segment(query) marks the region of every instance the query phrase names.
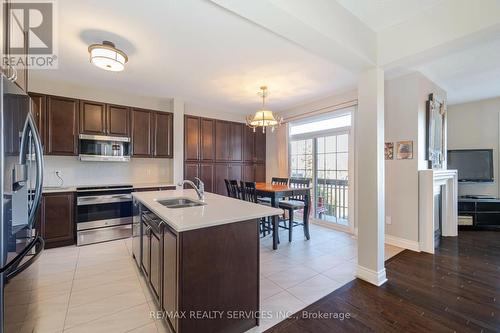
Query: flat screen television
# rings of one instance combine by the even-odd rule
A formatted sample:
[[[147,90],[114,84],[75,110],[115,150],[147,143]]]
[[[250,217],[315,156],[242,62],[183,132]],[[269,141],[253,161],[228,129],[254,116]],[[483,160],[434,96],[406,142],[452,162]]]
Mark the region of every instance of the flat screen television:
[[[465,150],[448,150],[447,161],[448,169],[458,169],[458,182],[494,182],[493,157],[493,149],[467,149]]]

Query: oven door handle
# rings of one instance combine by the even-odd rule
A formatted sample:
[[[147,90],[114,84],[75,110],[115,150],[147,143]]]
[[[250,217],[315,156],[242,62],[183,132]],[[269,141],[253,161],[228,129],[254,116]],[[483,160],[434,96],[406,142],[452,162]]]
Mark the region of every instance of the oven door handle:
[[[44,249],[45,242],[41,236],[37,236],[18,256],[7,265],[0,270],[0,274],[6,272],[6,283],[11,279],[16,276],[29,267],[32,263],[36,261]],[[21,262],[33,249],[37,245],[39,245],[35,254],[29,259],[20,266],[18,266]]]
[[[121,202],[131,202],[132,200],[132,195],[130,194],[122,194],[120,195],[116,195],[94,196],[90,196],[78,197],[77,200],[77,206],[89,205],[94,204],[120,203]]]

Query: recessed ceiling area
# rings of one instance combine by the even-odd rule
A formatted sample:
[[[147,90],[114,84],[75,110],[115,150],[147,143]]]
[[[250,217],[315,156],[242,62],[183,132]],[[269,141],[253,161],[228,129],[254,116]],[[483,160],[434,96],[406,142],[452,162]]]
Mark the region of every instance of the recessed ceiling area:
[[[55,70],[33,71],[32,76],[39,80],[68,82],[86,86],[101,87],[138,95],[165,98],[174,96],[222,110],[244,114],[254,110],[261,103],[257,93],[261,85],[267,85],[270,91],[269,104],[270,109],[281,109],[292,106],[304,100],[313,100],[338,91],[356,88],[356,75],[319,57],[284,39],[205,0],[160,1],[150,0],[141,1],[99,0],[66,0],[59,2],[58,38],[59,68]],[[87,48],[92,43],[100,43],[104,40],[112,41],[130,57],[124,71],[117,73],[103,71],[90,64]]]
[[[442,87],[447,92],[449,104],[457,104],[477,100],[486,99],[500,96],[500,56],[500,38],[482,43],[440,58],[415,68]]]
[[[361,20],[373,30],[377,32],[403,22],[436,5],[444,0],[335,0],[340,4]]]

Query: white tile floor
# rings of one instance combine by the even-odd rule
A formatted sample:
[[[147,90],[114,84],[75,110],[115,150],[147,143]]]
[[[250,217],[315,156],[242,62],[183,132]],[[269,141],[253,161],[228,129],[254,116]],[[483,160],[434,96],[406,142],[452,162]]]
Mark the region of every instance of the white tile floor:
[[[36,264],[20,276],[31,285],[31,290],[15,296],[5,314],[16,319],[16,324],[9,328],[9,332],[166,332],[163,322],[150,318],[150,311],[157,310],[150,294],[131,256],[131,239],[80,247],[68,247],[46,250]],[[261,332],[283,319],[285,314],[295,312],[312,303],[353,279],[357,260],[356,241],[350,235],[312,224],[310,241],[303,240],[301,228],[296,228],[294,241],[290,244],[285,233],[281,233],[281,243],[278,251],[273,251],[270,237],[261,240],[261,310],[275,315],[261,320],[261,325],[250,332]],[[391,257],[402,249],[386,246],[386,257]],[[16,280],[8,287],[12,293],[16,287]]]

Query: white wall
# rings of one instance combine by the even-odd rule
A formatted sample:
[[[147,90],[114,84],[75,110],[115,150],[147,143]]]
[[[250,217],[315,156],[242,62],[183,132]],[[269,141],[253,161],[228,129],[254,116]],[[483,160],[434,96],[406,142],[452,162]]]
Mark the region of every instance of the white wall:
[[[315,111],[323,111],[328,112],[329,109],[334,110],[334,107],[343,104],[357,101],[357,90],[351,90],[345,92],[331,95],[322,99],[301,104],[291,108],[278,112],[279,116],[283,117],[285,121],[299,117],[307,113]],[[266,134],[266,177],[268,182],[270,182],[272,177],[280,174],[281,172],[278,167],[280,163],[278,160],[280,147],[281,141],[276,139],[276,133],[269,131]]]
[[[418,170],[427,169],[427,161],[425,160],[426,102],[430,93],[446,96],[445,92],[439,87],[419,73],[413,73],[385,82],[385,142],[393,142],[396,151],[396,141],[413,140],[413,152],[414,158],[410,160],[390,160],[385,162],[386,170],[386,223],[390,221],[386,226],[386,234],[409,241],[418,242]]]
[[[495,183],[489,183],[465,184],[459,184],[459,195],[472,194],[481,194],[486,195],[499,196],[498,180],[500,176],[499,171],[499,126],[500,98],[493,98],[479,101],[448,106],[448,149],[493,149],[494,169]]]
[[[185,101],[184,113],[190,115],[218,119],[237,122],[246,122],[246,114],[234,113],[207,107],[196,103]]]

